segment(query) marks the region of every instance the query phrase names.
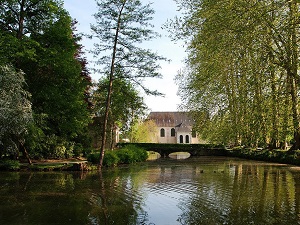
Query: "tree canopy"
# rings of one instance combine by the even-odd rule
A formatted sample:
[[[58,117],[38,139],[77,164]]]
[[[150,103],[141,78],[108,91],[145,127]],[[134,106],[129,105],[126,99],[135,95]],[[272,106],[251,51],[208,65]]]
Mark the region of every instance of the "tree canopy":
[[[39,157],[64,157],[67,155],[72,155],[74,145],[86,143],[87,126],[90,120],[90,113],[88,107],[88,89],[91,82],[86,66],[86,60],[82,57],[81,46],[79,45],[80,37],[74,34],[73,31],[76,24],[63,7],[62,1],[58,0],[24,0],[20,1],[14,0],[2,0],[0,6],[0,43],[5,43],[0,50],[0,63],[13,65],[17,70],[21,69],[23,71],[26,84],[25,90],[30,93],[34,120],[30,127],[25,144],[28,148],[31,155]],[[63,149],[59,154],[59,149]],[[69,153],[65,154],[67,149]]]
[[[181,88],[179,92],[183,101],[183,107],[193,112],[198,122],[198,131],[211,141],[234,145],[283,147],[291,141],[295,149],[299,149],[299,108],[298,104],[299,84],[298,58],[299,52],[298,42],[299,38],[299,22],[298,18],[299,5],[298,1],[278,1],[272,0],[264,1],[220,0],[212,1],[208,0],[186,1],[176,0],[183,11],[183,17],[175,19],[167,25],[173,34],[173,38],[186,39],[188,55],[186,62],[186,70],[177,76],[177,80]],[[200,115],[209,115],[204,117]]]

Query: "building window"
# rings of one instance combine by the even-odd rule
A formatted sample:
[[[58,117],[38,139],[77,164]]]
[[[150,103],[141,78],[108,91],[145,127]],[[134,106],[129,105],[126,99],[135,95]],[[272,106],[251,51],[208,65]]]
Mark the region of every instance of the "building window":
[[[171,137],[175,137],[175,128],[172,128],[171,131]]]
[[[165,129],[162,128],[160,131],[160,137],[165,137]]]
[[[185,140],[186,138],[185,143],[189,143],[189,135],[186,135],[186,136]]]
[[[180,143],[183,143],[183,135],[180,135]]]

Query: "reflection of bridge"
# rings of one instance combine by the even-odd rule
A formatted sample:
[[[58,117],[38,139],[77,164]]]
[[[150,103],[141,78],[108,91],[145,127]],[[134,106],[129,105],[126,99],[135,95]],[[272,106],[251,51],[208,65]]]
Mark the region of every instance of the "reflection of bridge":
[[[207,144],[166,144],[146,143],[122,143],[121,146],[126,145],[135,145],[144,149],[148,151],[152,151],[157,152],[163,157],[167,157],[170,153],[177,152],[187,152],[191,154],[191,156],[226,156],[227,152],[224,146]]]

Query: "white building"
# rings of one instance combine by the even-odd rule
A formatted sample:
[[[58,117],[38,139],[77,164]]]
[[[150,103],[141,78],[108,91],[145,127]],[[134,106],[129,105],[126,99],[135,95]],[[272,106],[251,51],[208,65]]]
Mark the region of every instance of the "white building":
[[[158,143],[169,143],[190,144],[198,144],[199,142],[196,132],[193,131],[193,127],[194,121],[190,118],[186,112],[151,112],[148,117],[149,120],[153,120],[157,127],[157,137]]]

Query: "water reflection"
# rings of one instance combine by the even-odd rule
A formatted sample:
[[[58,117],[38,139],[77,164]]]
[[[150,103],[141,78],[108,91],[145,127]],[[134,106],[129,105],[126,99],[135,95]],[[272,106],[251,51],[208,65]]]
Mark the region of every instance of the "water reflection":
[[[169,157],[173,159],[186,159],[190,157],[191,155],[190,153],[186,152],[174,152],[170,154],[169,153]]]
[[[101,174],[95,172],[91,173],[0,173],[0,224],[88,224],[102,225],[107,224],[129,225],[140,224],[148,225],[205,224],[290,224],[300,224],[300,170],[282,165],[276,165],[233,159],[200,157],[202,158],[192,158],[182,161],[166,159],[128,167],[104,170]]]

